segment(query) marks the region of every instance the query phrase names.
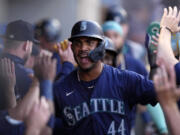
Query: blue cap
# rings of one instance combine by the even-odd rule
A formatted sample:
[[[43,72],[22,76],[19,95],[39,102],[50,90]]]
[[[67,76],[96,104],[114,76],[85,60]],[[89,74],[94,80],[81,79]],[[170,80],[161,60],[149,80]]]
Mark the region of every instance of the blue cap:
[[[104,32],[108,32],[106,31],[112,30],[118,33],[122,36],[123,34],[123,30],[121,26],[121,25],[114,21],[107,21],[102,25],[103,31]]]

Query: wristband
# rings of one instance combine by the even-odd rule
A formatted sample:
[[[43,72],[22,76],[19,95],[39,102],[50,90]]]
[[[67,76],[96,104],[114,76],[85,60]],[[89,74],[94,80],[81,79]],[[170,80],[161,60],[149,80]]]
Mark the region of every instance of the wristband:
[[[166,27],[161,27],[160,30],[161,33],[161,29],[164,28],[168,30],[171,34],[173,33],[170,28]]]
[[[151,115],[152,119],[157,127],[158,131],[162,134],[164,133],[168,133],[168,131],[164,115],[159,103],[155,106],[153,108],[152,106],[148,104],[147,106],[147,110]]]
[[[23,123],[22,121],[11,118],[8,114],[6,117],[5,115],[5,118],[10,124],[15,125],[19,125]]]
[[[53,84],[50,80],[42,80],[44,81],[40,81],[40,96],[44,96],[46,99],[53,101],[53,94],[52,90]]]

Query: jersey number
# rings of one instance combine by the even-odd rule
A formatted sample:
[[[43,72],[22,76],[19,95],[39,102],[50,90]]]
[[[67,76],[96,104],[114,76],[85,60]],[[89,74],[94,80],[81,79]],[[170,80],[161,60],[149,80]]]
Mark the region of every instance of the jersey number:
[[[118,125],[118,129],[115,129],[115,121],[112,121],[108,129],[108,133],[106,134],[111,135],[115,135],[117,133],[121,133],[121,135],[125,135],[125,128],[124,124],[124,120],[123,118],[119,126]]]

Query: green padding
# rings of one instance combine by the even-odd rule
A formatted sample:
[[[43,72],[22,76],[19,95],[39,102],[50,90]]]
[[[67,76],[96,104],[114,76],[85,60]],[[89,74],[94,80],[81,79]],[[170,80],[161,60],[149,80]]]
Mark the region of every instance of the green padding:
[[[154,107],[149,104],[147,106],[147,110],[150,114],[154,122],[158,129],[158,130],[161,134],[164,133],[168,133],[167,125],[166,124],[164,115],[159,103],[155,106]]]

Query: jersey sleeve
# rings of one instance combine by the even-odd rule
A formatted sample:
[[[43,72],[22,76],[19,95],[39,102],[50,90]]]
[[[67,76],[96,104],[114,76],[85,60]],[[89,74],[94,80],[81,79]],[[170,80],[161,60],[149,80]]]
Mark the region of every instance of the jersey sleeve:
[[[124,81],[126,87],[125,88],[125,94],[130,106],[133,106],[138,103],[143,105],[148,104],[155,105],[157,103],[155,90],[154,87],[153,82],[145,77],[134,72],[126,71],[125,70],[124,79],[125,83]]]
[[[4,111],[5,113],[0,112],[0,135],[23,135],[24,133],[25,127],[24,123],[16,124],[12,124],[7,121],[6,116],[8,115],[7,111]]]
[[[180,84],[180,75],[179,77],[180,73],[180,62],[176,64],[174,68],[175,68],[176,78],[176,82],[179,86]]]
[[[56,81],[61,81],[62,80],[70,73],[74,70],[74,65],[72,63],[68,62],[64,62],[62,65],[62,69],[59,73],[56,78]]]
[[[53,135],[63,134],[62,133],[62,131],[64,126],[62,116],[62,107],[60,97],[60,93],[59,95],[61,83],[54,85],[53,91],[54,95],[54,100],[55,114],[55,120],[54,118],[55,122],[54,120],[55,124],[54,122]]]

